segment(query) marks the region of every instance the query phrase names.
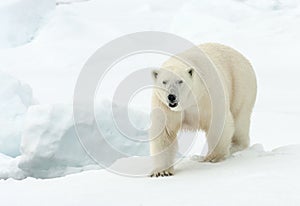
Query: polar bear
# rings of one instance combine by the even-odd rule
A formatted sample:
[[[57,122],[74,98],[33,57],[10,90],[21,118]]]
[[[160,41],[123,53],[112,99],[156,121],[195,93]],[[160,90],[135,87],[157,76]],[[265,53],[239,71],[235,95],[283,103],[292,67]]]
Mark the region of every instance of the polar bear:
[[[160,69],[151,71],[155,85],[152,96],[152,103],[151,126],[149,131],[150,145],[150,152],[154,162],[154,169],[150,176],[169,176],[174,174],[173,164],[177,150],[177,134],[179,130],[202,130],[208,135],[211,122],[211,102],[209,93],[201,76],[195,69],[174,57],[172,57],[164,63]],[[256,76],[250,63],[244,56],[237,51],[227,46],[216,43],[206,43],[198,46],[202,51],[212,62],[221,78],[226,97],[225,107],[226,111],[226,117],[224,123],[224,129],[217,144],[205,158],[204,161],[215,162],[221,161],[234,152],[242,150],[249,146],[249,136],[250,118],[256,98],[257,90]],[[207,139],[209,149],[211,141]],[[187,50],[185,55],[189,55]],[[200,114],[199,116],[194,114]]]

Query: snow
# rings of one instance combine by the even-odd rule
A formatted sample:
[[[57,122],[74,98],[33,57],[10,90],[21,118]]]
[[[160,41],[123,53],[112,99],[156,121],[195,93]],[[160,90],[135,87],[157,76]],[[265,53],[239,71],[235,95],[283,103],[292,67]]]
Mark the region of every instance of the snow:
[[[21,146],[21,155],[19,158],[18,167],[23,170],[26,176],[45,178],[55,177],[84,170],[82,167],[91,168],[96,168],[95,163],[87,154],[81,144],[74,125],[73,116],[73,107],[69,104],[56,104],[52,105],[38,105],[30,107],[28,111],[23,132]],[[119,151],[123,152],[130,156],[134,155],[138,156],[147,155],[149,146],[145,143],[133,142],[123,137],[114,125],[111,110],[108,109],[110,104],[109,102],[103,102],[97,106],[96,120],[99,120],[99,129],[103,134],[106,141]],[[147,116],[141,112],[133,111],[135,115],[132,116],[136,118],[135,122],[140,123],[147,120]],[[115,162],[109,154],[101,159],[106,162]],[[117,111],[123,108],[114,104],[117,108],[115,118],[126,119],[118,116],[123,114]],[[145,139],[147,136],[147,132],[140,132],[135,136],[141,136]],[[90,125],[89,120],[83,118],[80,122],[85,125]],[[88,139],[93,142],[90,144],[96,144],[97,135]],[[93,134],[96,125],[91,125],[89,134]],[[105,150],[105,146],[99,145],[98,150]]]
[[[46,21],[51,12],[51,11],[55,9],[55,0],[8,0],[0,2],[0,25],[1,29],[0,38],[0,48],[14,47],[30,42],[35,36],[38,30]]]
[[[20,180],[25,178],[24,172],[18,167],[19,158],[13,158],[0,153],[0,164],[1,168],[0,173],[0,177],[1,179],[5,179],[12,178]]]
[[[23,126],[24,120],[28,107],[35,103],[30,86],[17,80],[9,75],[6,74],[0,71],[0,114],[1,112],[0,121],[0,128],[1,126],[0,135],[0,152],[10,156],[14,157],[20,154],[20,150],[19,150],[21,138],[21,134]]]
[[[250,148],[223,162],[217,163],[201,163],[192,160],[186,159],[177,166],[177,171],[176,176],[161,178],[133,178],[115,175],[104,170],[92,171],[87,171],[77,174],[70,175],[62,178],[58,178],[47,180],[43,180],[28,178],[22,181],[18,181],[11,179],[0,182],[0,188],[2,199],[2,204],[7,205],[19,205],[25,203],[32,206],[43,204],[47,206],[54,205],[93,205],[97,204],[106,205],[165,205],[169,204],[178,205],[251,205],[298,205],[300,200],[298,192],[300,188],[299,179],[296,178],[300,171],[299,165],[300,157],[300,145],[287,146],[268,152],[264,151],[262,145],[254,145]]]
[[[43,178],[59,176],[65,174],[65,171],[69,169],[69,167],[81,167],[92,164],[94,163],[85,152],[76,136],[75,130],[73,125],[72,106],[70,105],[38,105],[30,107],[25,122],[24,131],[22,135],[21,150],[22,155],[20,157],[18,165],[26,174],[30,176]]]
[[[298,55],[300,48],[300,3],[296,0],[172,0],[154,1],[146,0],[112,1],[81,0],[6,0],[0,2],[0,71],[0,90],[0,179],[0,186],[1,204],[8,205],[64,205],[100,204],[105,205],[197,205],[299,205],[300,201],[298,194],[300,182],[299,176],[300,144],[298,125],[300,118],[299,61]],[[89,158],[81,147],[75,134],[72,118],[72,101],[74,87],[80,70],[89,57],[101,46],[111,40],[128,33],[148,30],[170,32],[188,39],[197,44],[204,42],[218,42],[232,46],[242,52],[252,62],[258,78],[258,96],[252,119],[251,132],[251,147],[247,150],[237,154],[222,162],[214,164],[198,162],[199,157],[186,158],[176,165],[176,176],[156,179],[144,178],[131,178],[117,175],[102,169]],[[143,156],[148,154],[148,146],[144,144],[133,144],[119,134],[111,117],[111,112],[107,109],[116,85],[130,73],[140,68],[159,65],[165,58],[147,54],[131,57],[116,65],[108,75],[97,95],[109,99],[107,103],[99,103],[95,108],[99,125],[110,143],[130,156]],[[150,91],[144,90],[135,96],[131,103],[130,119],[136,127],[145,129],[149,124],[148,119],[150,96]],[[151,162],[145,157],[120,158],[110,166],[111,171],[123,165],[133,172],[145,173],[151,169]],[[201,150],[204,146],[203,133],[198,133],[199,139],[189,154],[201,154]],[[146,138],[146,132],[136,133],[139,138]],[[180,137],[189,138],[194,135],[182,133]],[[113,163],[111,157],[107,154],[106,161]],[[122,106],[116,105],[119,110],[123,110]]]
[[[81,144],[74,125],[73,116],[73,108],[71,104],[55,104],[51,105],[36,105],[29,107],[24,121],[23,119],[24,127],[22,131],[22,137],[18,136],[18,142],[13,142],[15,148],[22,153],[15,159],[7,156],[0,156],[0,166],[4,168],[8,166],[12,168],[10,174],[8,170],[0,173],[0,178],[6,179],[9,177],[21,179],[29,176],[39,178],[52,178],[91,169],[98,169],[100,168],[90,156],[86,152]],[[84,125],[89,125],[90,134],[96,134],[94,130],[98,128],[111,146],[129,156],[144,156],[149,154],[149,146],[147,142],[132,141],[122,135],[118,129],[114,124],[112,110],[108,109],[112,102],[104,101],[97,105],[96,118],[97,122],[91,125],[88,119],[83,118],[79,122]],[[131,120],[139,125],[139,129],[147,125],[148,115],[137,110],[129,109],[132,117]],[[126,119],[119,115],[124,115],[121,111],[125,109],[121,106],[114,104],[114,118]],[[138,130],[134,135],[138,139],[147,139],[147,134],[146,130]],[[110,165],[116,161],[110,154],[101,158],[106,164]],[[92,144],[96,144],[98,136],[93,136],[93,138],[89,138]],[[105,145],[98,145],[98,150],[106,150]],[[10,142],[15,139],[8,136]],[[2,147],[8,148],[7,144]],[[9,141],[3,141],[4,143]]]

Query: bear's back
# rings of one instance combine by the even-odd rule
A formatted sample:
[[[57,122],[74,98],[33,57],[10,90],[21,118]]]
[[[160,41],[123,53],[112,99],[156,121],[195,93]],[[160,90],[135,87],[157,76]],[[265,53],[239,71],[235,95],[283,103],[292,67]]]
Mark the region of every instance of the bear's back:
[[[230,107],[234,117],[241,107],[249,107],[249,109],[253,107],[256,98],[257,88],[256,76],[249,60],[244,57],[241,53],[234,49],[228,46],[223,45],[218,43],[207,43],[199,45],[199,48],[208,56],[218,69],[225,79],[230,100],[231,103]]]

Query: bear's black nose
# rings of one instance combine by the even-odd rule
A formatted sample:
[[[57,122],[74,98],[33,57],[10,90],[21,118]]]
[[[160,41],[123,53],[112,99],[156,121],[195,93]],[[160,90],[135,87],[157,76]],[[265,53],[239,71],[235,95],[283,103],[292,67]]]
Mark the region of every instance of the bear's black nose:
[[[170,102],[174,102],[176,100],[176,96],[172,94],[170,94],[168,95],[168,99]]]

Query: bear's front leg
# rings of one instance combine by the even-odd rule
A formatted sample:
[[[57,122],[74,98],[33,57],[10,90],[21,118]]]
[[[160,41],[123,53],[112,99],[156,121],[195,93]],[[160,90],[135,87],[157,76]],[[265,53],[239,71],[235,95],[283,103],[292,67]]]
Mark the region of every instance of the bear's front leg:
[[[153,138],[150,143],[150,150],[153,163],[154,167],[154,169],[150,175],[150,177],[169,176],[175,175],[174,174],[174,166],[173,168],[174,161],[177,151],[178,146],[177,143],[177,135],[172,132],[168,132],[166,128],[162,132],[161,134],[156,137]]]
[[[167,176],[171,176],[174,174],[174,170],[173,166],[178,147],[177,142],[177,132],[179,131],[181,124],[182,114],[179,112],[175,112],[171,111],[168,107],[159,101],[154,97],[153,102],[151,116],[151,126],[149,132],[150,150],[151,158],[153,165],[153,170],[150,175],[152,177]]]

